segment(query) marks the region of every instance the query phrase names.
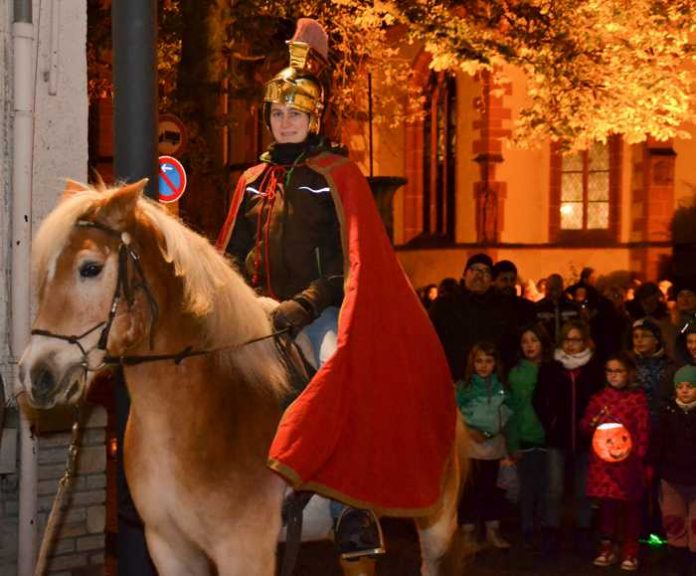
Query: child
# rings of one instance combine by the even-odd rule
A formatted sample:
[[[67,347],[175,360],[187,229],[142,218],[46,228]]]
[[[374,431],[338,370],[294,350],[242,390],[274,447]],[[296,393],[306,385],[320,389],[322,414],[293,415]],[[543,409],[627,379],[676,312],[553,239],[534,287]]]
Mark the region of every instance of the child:
[[[500,377],[500,357],[495,347],[487,343],[479,343],[470,350],[464,379],[456,383],[456,398],[458,406],[468,427],[472,439],[470,452],[471,470],[469,479],[465,486],[459,506],[459,519],[464,535],[465,545],[471,550],[476,549],[475,524],[481,520],[485,522],[487,542],[496,548],[509,548],[509,543],[500,536],[499,521],[502,513],[503,495],[497,484],[500,461],[506,457],[505,438],[501,432],[511,413],[506,404],[507,394]]]
[[[634,379],[636,367],[630,356],[620,353],[610,356],[606,364],[606,387],[591,398],[580,424],[581,429],[588,435],[593,435],[593,448],[589,461],[587,481],[587,496],[599,499],[601,545],[599,554],[594,561],[594,565],[605,567],[617,562],[616,548],[618,516],[623,516],[623,551],[621,569],[629,571],[637,571],[641,513],[641,500],[645,490],[645,458],[647,450],[650,419],[646,394]]]
[[[660,411],[653,444],[656,463],[661,474],[660,496],[663,521],[668,542],[675,554],[680,558],[681,570],[680,575],[688,576],[696,575],[696,449],[696,366],[686,365],[678,370],[674,376],[675,396],[668,401]]]
[[[545,482],[546,458],[545,433],[532,404],[532,399],[537,383],[540,364],[549,360],[552,345],[543,324],[536,323],[523,330],[519,341],[520,359],[510,372],[508,378],[511,399],[510,403],[513,413],[506,429],[506,435],[509,453],[517,465],[520,484],[520,507],[523,542],[530,546],[540,529],[546,488]]]
[[[587,325],[574,319],[563,325],[560,334],[560,347],[554,351],[554,361],[541,367],[533,399],[533,406],[544,428],[546,436],[547,488],[544,518],[545,544],[547,554],[554,556],[560,551],[560,536],[562,503],[565,492],[566,478],[572,479],[575,509],[575,528],[579,531],[573,541],[583,550],[590,545],[591,507],[586,494],[585,485],[589,447],[589,441],[579,433],[578,424],[592,395],[600,389],[603,381],[602,366],[594,355]]]
[[[632,354],[637,367],[636,379],[643,388],[647,395],[651,416],[655,420],[659,406],[671,395],[672,389],[671,383],[675,369],[675,365],[671,358],[666,354],[661,329],[651,318],[644,318],[634,322],[631,335],[632,339]]]
[[[634,322],[631,333],[632,345],[632,356],[637,366],[636,380],[646,393],[647,397],[651,420],[651,425],[655,425],[659,408],[672,394],[673,390],[672,380],[676,367],[674,363],[666,353],[664,348],[663,335],[661,328],[650,318],[643,318]],[[659,481],[655,475],[647,489],[642,508],[642,537],[651,538],[655,535],[662,536],[664,531],[658,503],[659,497]]]
[[[679,359],[682,361],[681,364],[687,364],[696,365],[696,319],[692,319],[680,327],[680,333],[677,339],[677,347]]]

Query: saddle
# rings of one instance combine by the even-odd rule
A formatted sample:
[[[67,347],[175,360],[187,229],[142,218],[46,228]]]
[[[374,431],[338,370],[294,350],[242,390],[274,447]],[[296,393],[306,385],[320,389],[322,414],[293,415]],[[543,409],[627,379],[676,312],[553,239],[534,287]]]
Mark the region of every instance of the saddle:
[[[285,333],[276,336],[274,340],[283,362],[288,376],[290,387],[290,392],[284,399],[282,405],[283,409],[287,408],[301,393],[316,373],[316,369],[310,363],[301,349],[289,334]]]

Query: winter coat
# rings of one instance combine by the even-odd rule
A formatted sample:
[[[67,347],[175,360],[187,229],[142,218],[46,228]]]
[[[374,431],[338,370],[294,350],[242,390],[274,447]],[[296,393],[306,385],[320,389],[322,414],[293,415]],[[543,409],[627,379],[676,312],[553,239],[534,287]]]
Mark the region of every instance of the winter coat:
[[[464,378],[466,368],[466,362],[470,349],[478,342],[485,341],[490,342],[500,348],[501,339],[507,334],[518,331],[514,316],[510,314],[505,304],[507,299],[490,287],[484,294],[477,294],[463,288],[456,293],[436,298],[428,312],[445,351],[454,381]]]
[[[226,248],[251,285],[264,295],[283,300],[299,297],[310,305],[316,316],[327,306],[339,306],[343,297],[343,257],[338,217],[326,178],[311,167],[306,161],[327,149],[325,143],[312,136],[305,144],[274,144],[262,158],[261,164],[245,172],[237,186],[244,186],[244,192],[237,218]]]
[[[651,460],[656,466],[657,474],[663,479],[673,484],[689,486],[696,486],[696,408],[685,410],[677,404],[673,397],[659,411],[652,442],[651,451]]]
[[[508,405],[509,398],[508,393],[495,374],[486,379],[474,374],[469,384],[459,381],[456,387],[456,399],[458,407],[467,425],[483,433],[488,438],[483,442],[471,442],[469,458],[486,460],[503,458],[506,454],[503,430],[512,413]]]
[[[508,445],[508,450],[512,453],[522,449],[545,446],[545,436],[544,429],[533,407],[532,400],[538,379],[539,366],[523,358],[513,367],[508,376],[508,382],[510,390],[510,406],[513,412],[506,429],[506,437]]]
[[[660,406],[672,396],[674,389],[672,379],[677,366],[661,348],[655,355],[645,357],[634,354],[632,355],[636,364],[636,381],[646,392],[652,422],[655,423]]]
[[[581,452],[589,450],[589,440],[583,435],[579,435],[578,424],[583,415],[591,396],[602,388],[605,381],[602,363],[593,355],[586,364],[574,370],[567,370],[559,361],[553,361],[540,367],[538,383],[533,396],[533,406],[545,430],[547,446],[574,452]]]
[[[646,393],[639,387],[617,389],[607,385],[603,390],[592,396],[579,426],[585,435],[592,437],[598,425],[605,423],[620,423],[630,432],[632,448],[628,458],[617,462],[608,462],[600,458],[593,449],[590,453],[586,489],[588,496],[593,497],[635,501],[641,498],[645,489],[645,462],[648,445],[650,421]]]
[[[580,309],[578,305],[564,297],[554,300],[547,297],[539,301],[535,304],[536,312],[536,321],[542,322],[553,342],[556,342],[562,325],[570,321],[580,319]]]

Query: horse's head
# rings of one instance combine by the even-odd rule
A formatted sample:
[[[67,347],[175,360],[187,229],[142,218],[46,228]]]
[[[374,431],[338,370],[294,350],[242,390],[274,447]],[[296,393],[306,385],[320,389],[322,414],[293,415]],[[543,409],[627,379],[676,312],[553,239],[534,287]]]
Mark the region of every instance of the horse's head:
[[[35,278],[38,288],[38,307],[31,338],[20,363],[20,378],[32,404],[39,408],[49,408],[59,403],[70,403],[80,399],[106,353],[107,343],[110,354],[119,353],[144,337],[147,330],[142,295],[134,295],[132,287],[138,280],[138,266],[133,264],[135,253],[131,247],[136,218],[135,209],[145,184],[146,180],[111,191],[100,191],[70,182],[61,202],[45,220],[39,230],[33,244]]]

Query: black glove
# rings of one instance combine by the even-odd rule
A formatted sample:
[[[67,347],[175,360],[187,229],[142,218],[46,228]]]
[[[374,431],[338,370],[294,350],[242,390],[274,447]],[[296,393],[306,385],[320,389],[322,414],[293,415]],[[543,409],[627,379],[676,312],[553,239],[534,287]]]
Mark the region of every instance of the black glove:
[[[294,337],[306,326],[314,320],[314,316],[311,311],[309,306],[306,306],[298,300],[292,299],[282,301],[272,313],[272,318],[275,330],[281,330],[288,329],[291,336]]]

